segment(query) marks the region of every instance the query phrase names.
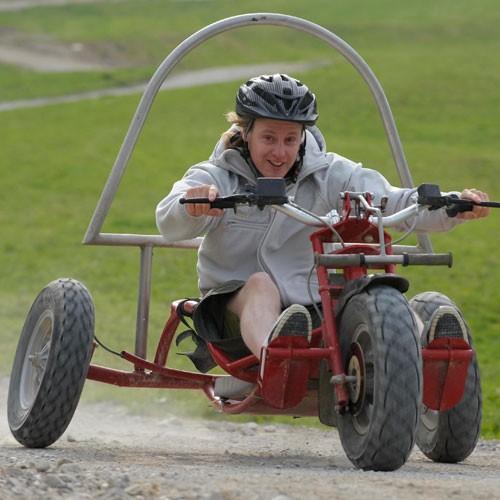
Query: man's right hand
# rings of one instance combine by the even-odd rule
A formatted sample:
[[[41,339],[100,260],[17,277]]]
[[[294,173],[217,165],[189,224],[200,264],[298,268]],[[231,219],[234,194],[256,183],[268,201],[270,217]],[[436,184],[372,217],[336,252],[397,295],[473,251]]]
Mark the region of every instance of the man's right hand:
[[[197,187],[189,188],[186,192],[184,197],[187,199],[192,198],[207,198],[213,202],[218,195],[218,188],[214,185],[203,185]],[[207,215],[220,217],[224,213],[222,209],[212,208],[211,209],[210,204],[192,204],[188,203],[184,205],[188,214],[195,217],[203,216]]]

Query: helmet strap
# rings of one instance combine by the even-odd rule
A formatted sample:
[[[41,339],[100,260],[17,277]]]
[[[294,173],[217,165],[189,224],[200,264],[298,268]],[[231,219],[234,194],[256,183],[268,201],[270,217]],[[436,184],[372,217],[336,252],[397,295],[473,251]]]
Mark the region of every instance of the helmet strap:
[[[256,178],[261,177],[263,177],[263,175],[258,169],[254,163],[251,157],[247,141],[244,141],[243,147],[240,148],[240,153],[246,162],[249,166]]]
[[[289,180],[292,183],[296,183],[298,177],[302,168],[306,149],[306,141],[305,126],[303,129],[304,138],[300,146],[297,159],[291,169],[286,173],[285,179]]]
[[[250,152],[248,146],[248,142],[246,138],[248,133],[251,131],[255,122],[255,118],[251,117],[249,122],[244,131],[241,132],[241,137],[243,145],[240,149],[240,153],[245,160],[256,177],[263,177],[262,173],[258,169],[252,160]]]

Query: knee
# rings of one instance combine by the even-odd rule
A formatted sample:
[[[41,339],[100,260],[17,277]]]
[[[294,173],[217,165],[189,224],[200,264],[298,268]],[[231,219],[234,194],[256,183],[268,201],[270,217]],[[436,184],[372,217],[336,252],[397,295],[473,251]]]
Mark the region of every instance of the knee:
[[[276,300],[280,301],[279,292],[277,287],[271,278],[267,273],[263,272],[257,272],[250,276],[247,281],[245,286],[247,290],[252,292],[257,293],[262,296],[267,296]]]
[[[249,287],[263,289],[276,288],[276,286],[270,277],[266,272],[258,272],[251,275],[248,279],[246,283]]]
[[[277,287],[267,273],[263,272],[259,272],[250,276],[244,285],[235,296],[230,299],[227,307],[241,318],[244,310],[249,307],[251,309],[256,307],[260,309],[269,310],[279,313],[281,301],[279,291]]]

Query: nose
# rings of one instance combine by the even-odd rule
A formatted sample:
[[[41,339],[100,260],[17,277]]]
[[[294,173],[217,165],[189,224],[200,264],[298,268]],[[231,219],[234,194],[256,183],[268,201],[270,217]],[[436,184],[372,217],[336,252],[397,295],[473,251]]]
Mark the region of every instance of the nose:
[[[286,152],[286,146],[283,142],[279,141],[281,142],[276,143],[274,149],[273,148],[273,153],[276,159],[280,161],[284,161],[286,158],[287,153]]]

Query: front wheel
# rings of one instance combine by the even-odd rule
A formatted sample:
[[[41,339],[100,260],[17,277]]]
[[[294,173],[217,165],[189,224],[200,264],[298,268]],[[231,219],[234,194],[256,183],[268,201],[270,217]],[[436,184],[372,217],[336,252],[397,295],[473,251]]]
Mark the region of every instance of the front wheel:
[[[364,470],[395,470],[405,463],[414,445],[421,395],[421,355],[416,322],[407,301],[399,291],[389,286],[378,285],[369,288],[351,298],[342,313],[339,328],[341,349],[346,374],[356,379],[349,386],[349,408],[346,413],[338,416],[337,423],[343,448],[353,464]]]
[[[423,405],[416,436],[417,445],[424,454],[433,461],[440,462],[454,463],[462,461],[473,452],[479,437],[482,413],[482,402],[480,381],[477,360],[475,354],[469,365],[464,393],[461,401],[451,409],[442,412],[430,409]],[[412,308],[424,323],[424,332],[427,324],[436,309],[441,306],[451,306],[460,312],[455,304],[446,296],[437,292],[424,292],[411,299],[410,304]],[[471,332],[467,326],[468,342],[472,346]]]
[[[8,420],[11,431],[17,441],[27,447],[38,448],[49,446],[61,436],[67,427],[75,411],[86,377],[92,352],[94,328],[94,309],[92,300],[88,291],[84,285],[72,279],[59,279],[46,286],[36,298],[27,316],[18,345],[11,374],[8,398]]]

